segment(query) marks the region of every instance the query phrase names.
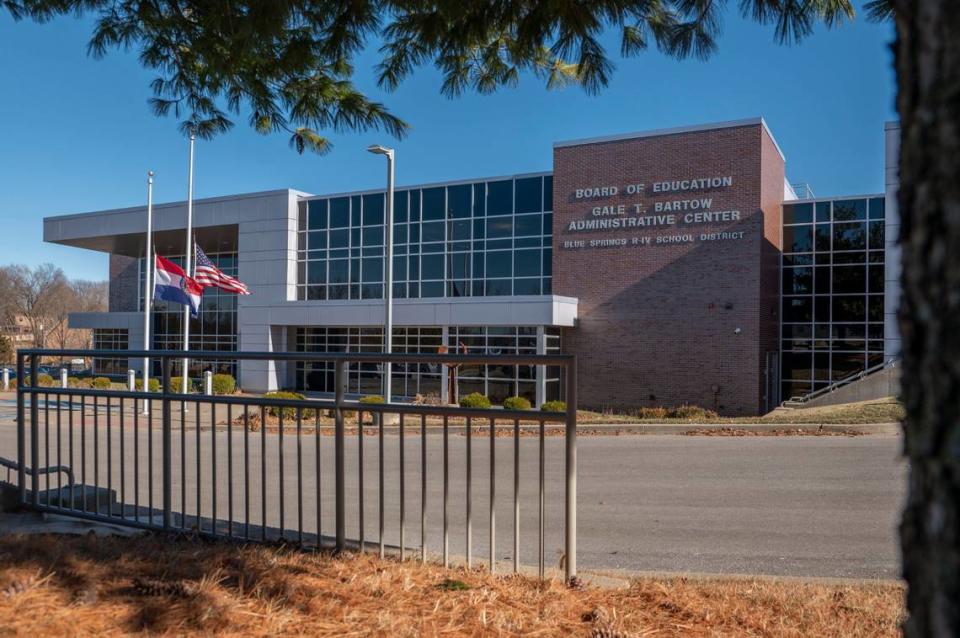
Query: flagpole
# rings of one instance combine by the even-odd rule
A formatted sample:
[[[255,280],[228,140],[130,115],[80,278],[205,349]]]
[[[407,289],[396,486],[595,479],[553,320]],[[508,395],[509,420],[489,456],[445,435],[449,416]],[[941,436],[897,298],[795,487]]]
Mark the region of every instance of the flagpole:
[[[148,173],[147,188],[147,222],[145,259],[144,264],[146,269],[144,287],[144,351],[150,351],[150,314],[152,294],[152,279],[151,275],[153,270],[152,251],[153,178],[154,173],[151,169]],[[142,375],[144,392],[149,392],[149,369],[150,359],[147,355],[143,360],[143,366]],[[149,399],[145,399],[143,405],[143,414],[149,414]]]
[[[191,129],[189,148],[187,213],[185,259],[184,270],[188,277],[193,275],[193,247],[192,230],[194,175],[194,157],[195,135]],[[189,349],[190,321],[191,317],[189,304],[183,309],[183,349],[186,353]],[[184,357],[182,361],[182,391],[185,395],[188,391],[188,358]]]

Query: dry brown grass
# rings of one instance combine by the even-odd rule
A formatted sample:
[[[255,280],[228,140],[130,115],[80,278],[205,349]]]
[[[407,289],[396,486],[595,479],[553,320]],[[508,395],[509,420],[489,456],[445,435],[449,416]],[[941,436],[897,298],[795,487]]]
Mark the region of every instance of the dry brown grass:
[[[624,589],[569,589],[555,581],[542,584],[525,577],[505,576],[392,560],[380,561],[369,555],[335,557],[287,549],[157,537],[117,538],[42,536],[0,537],[0,634],[29,636],[118,635],[140,632],[180,635],[443,636],[589,636],[596,638],[655,636],[896,636],[902,619],[903,589],[895,583],[848,585],[745,580],[643,579]]]

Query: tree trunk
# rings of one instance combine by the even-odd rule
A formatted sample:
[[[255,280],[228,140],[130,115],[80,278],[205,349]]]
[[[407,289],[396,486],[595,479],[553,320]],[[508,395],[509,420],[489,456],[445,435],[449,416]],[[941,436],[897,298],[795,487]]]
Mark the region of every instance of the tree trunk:
[[[898,313],[903,347],[903,396],[906,408],[905,451],[910,463],[909,494],[901,526],[904,576],[908,584],[908,618],[905,624],[906,636],[960,636],[960,11],[955,0],[896,0],[897,37],[895,51],[901,135],[899,208],[901,217],[902,279],[903,293]]]

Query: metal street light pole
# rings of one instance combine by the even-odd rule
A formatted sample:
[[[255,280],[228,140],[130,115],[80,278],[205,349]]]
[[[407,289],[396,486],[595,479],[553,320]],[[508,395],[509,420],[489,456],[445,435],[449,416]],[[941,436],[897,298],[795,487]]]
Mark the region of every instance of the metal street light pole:
[[[144,351],[149,351],[151,346],[150,333],[150,320],[153,292],[153,283],[152,274],[154,270],[154,260],[152,242],[152,216],[154,171],[148,171],[146,233],[146,243],[144,265],[146,269],[143,294],[144,330]],[[149,369],[150,361],[149,357],[144,357],[142,375],[144,393],[149,391],[149,381],[150,373]],[[149,399],[143,399],[143,414],[149,414]]]
[[[187,211],[184,270],[188,277],[193,277],[193,258],[194,248],[192,224],[193,220],[194,163],[195,133],[191,130],[189,138],[188,185]],[[184,353],[189,350],[189,343],[191,312],[189,305],[183,307],[183,339],[182,344]],[[183,394],[187,394],[189,390],[188,371],[188,358],[184,357],[182,361],[182,381],[181,389]]]
[[[388,354],[392,353],[393,301],[393,278],[392,274],[393,244],[392,228],[393,222],[394,186],[394,150],[378,145],[370,145],[367,150],[371,153],[385,155],[387,159],[387,188],[385,206],[385,254],[384,277],[384,299],[385,303],[384,326],[384,352]],[[386,403],[390,403],[392,398],[392,365],[389,361],[384,363],[384,386],[383,395]]]

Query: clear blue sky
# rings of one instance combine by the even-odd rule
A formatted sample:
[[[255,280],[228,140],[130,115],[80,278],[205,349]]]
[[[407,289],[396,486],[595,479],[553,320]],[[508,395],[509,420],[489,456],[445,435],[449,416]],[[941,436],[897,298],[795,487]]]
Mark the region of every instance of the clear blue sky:
[[[537,78],[524,77],[519,87],[488,96],[468,95],[452,101],[439,95],[440,76],[431,68],[424,68],[392,95],[377,91],[372,78],[373,55],[357,60],[358,84],[413,126],[408,138],[398,142],[381,133],[331,134],[336,147],[328,156],[296,155],[282,135],[262,137],[249,129],[242,117],[233,131],[213,141],[197,143],[196,197],[203,197],[288,187],[318,193],[376,187],[383,183],[383,160],[363,151],[369,143],[380,142],[397,148],[397,184],[404,184],[551,169],[552,141],[759,116],[765,117],[787,158],[788,179],[810,183],[818,196],[883,191],[883,122],[895,118],[890,25],[873,25],[862,20],[835,30],[822,29],[799,46],[775,46],[771,29],[742,21],[731,8],[717,54],[708,61],[675,61],[654,52],[621,61],[615,40],[609,46],[618,68],[610,86],[596,97],[575,88],[548,92]],[[104,254],[42,243],[42,217],[143,204],[145,200],[145,172],[156,170],[156,202],[185,199],[187,146],[173,118],[155,118],[146,106],[152,74],[139,67],[134,53],[114,53],[99,61],[85,55],[91,23],[67,17],[44,25],[14,21],[0,11],[0,264],[55,262],[72,277],[106,279],[108,262]]]

